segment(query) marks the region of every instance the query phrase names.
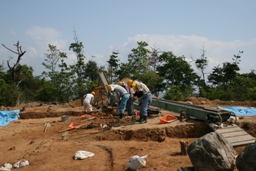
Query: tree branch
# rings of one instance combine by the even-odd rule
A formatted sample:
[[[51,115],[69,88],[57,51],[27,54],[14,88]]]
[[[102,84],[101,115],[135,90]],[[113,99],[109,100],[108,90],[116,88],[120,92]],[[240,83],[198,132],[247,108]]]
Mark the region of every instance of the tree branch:
[[[1,45],[3,46],[10,51],[14,53],[20,55],[18,53],[10,49],[3,44]]]

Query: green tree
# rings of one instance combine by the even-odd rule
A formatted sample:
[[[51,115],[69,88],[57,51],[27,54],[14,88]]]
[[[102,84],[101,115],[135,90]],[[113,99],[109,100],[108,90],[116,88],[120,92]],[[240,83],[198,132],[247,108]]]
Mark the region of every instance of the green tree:
[[[55,83],[48,80],[43,79],[42,85],[38,91],[37,90],[37,94],[36,98],[41,101],[46,102],[54,102],[59,101],[59,88],[58,86],[57,88]]]
[[[214,67],[212,73],[209,74],[208,78],[209,82],[213,84],[213,86],[224,89],[228,88],[227,87],[227,85],[234,84],[235,79],[237,76],[240,69],[238,65],[241,60],[239,59],[241,58],[240,54],[244,52],[240,50],[238,55],[234,55],[234,58],[232,58],[233,62],[232,63],[228,62],[224,62],[220,68],[219,64],[217,67]]]
[[[121,63],[119,69],[115,71],[115,72],[117,79],[118,80],[122,80],[124,78],[134,78],[132,71],[131,73],[131,68],[132,68],[131,64],[127,63]]]
[[[156,95],[157,97],[159,94],[159,92],[163,91],[163,83],[164,77],[159,76],[156,72],[157,71],[150,70],[152,71],[149,71],[143,74],[138,75],[138,78],[137,79],[147,85],[151,92],[151,93]]]
[[[195,64],[197,68],[201,73],[202,77],[203,78],[199,80],[201,81],[198,81],[199,90],[200,94],[201,97],[202,95],[201,91],[202,93],[202,91],[206,91],[206,85],[205,74],[205,70],[208,65],[208,60],[206,56],[205,57],[206,50],[205,52],[204,45],[201,50],[201,56],[200,58],[195,60]],[[203,89],[203,90],[200,89],[204,88]]]
[[[119,52],[115,51],[114,52],[113,50],[112,55],[110,55],[110,59],[107,61],[109,65],[108,70],[110,77],[110,82],[116,81],[116,77],[115,70],[116,72],[119,66],[119,60],[118,56]]]
[[[56,72],[57,74],[56,68],[58,67],[58,63],[60,59],[60,53],[61,53],[59,49],[57,49],[57,47],[53,45],[49,44],[48,47],[50,49],[46,50],[49,52],[45,54],[46,58],[42,64],[45,68],[49,70],[49,72],[44,71],[42,74],[46,76],[47,77],[48,77],[54,82],[56,78]]]
[[[84,56],[83,51],[84,47],[82,42],[79,42],[78,38],[75,32],[74,33],[74,40],[75,42],[70,44],[69,50],[72,50],[76,55],[76,60],[75,64],[71,65],[70,64],[70,69],[76,73],[76,78],[74,82],[77,84],[74,86],[76,94],[75,92],[75,95],[78,97],[82,97],[84,94],[84,85],[85,81],[83,79],[84,75],[83,77],[84,72],[83,70],[85,67],[85,54]]]
[[[86,82],[85,92],[90,92],[99,84],[98,79],[99,77],[98,72],[99,74],[99,69],[96,62],[92,60],[89,60],[87,64],[86,64],[84,69],[85,71],[85,76],[84,74]]]
[[[164,52],[160,55],[159,62],[160,62],[157,68],[158,73],[160,76],[165,78],[164,83],[165,81],[165,85],[164,87],[166,91],[167,92],[168,92],[170,88],[174,88],[178,86],[178,89],[182,92],[183,92],[185,98],[185,92],[187,97],[188,96],[192,95],[194,89],[193,88],[195,84],[195,82],[198,78],[191,66],[189,65],[184,56],[178,57],[177,57],[171,52]]]
[[[98,71],[99,69],[96,62],[92,60],[89,60],[87,64],[85,64],[84,72],[85,70],[84,79],[87,81],[94,81],[98,79]]]
[[[128,55],[128,62],[129,70],[132,76],[136,77],[137,76],[140,74],[146,73],[149,70],[148,65],[148,60],[150,52],[147,48],[148,45],[149,44],[143,41],[139,41],[141,42],[137,42],[138,46],[137,48],[133,48],[131,51],[133,52]]]

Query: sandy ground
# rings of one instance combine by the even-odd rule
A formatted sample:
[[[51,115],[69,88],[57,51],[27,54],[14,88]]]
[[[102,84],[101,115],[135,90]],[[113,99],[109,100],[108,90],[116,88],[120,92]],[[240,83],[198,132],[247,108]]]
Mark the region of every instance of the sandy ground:
[[[64,170],[86,171],[90,170],[105,171],[128,171],[128,162],[130,158],[135,155],[143,156],[148,155],[146,167],[138,170],[145,171],[157,170],[162,171],[175,171],[180,167],[192,167],[190,160],[188,155],[181,155],[180,141],[187,141],[189,144],[207,133],[211,131],[202,121],[179,122],[179,120],[166,124],[159,124],[159,115],[150,118],[146,124],[138,124],[116,127],[112,127],[108,124],[114,120],[119,120],[113,115],[101,112],[95,116],[86,115],[85,119],[80,118],[84,114],[81,106],[73,104],[71,105],[44,105],[35,103],[35,104],[26,105],[26,107],[19,106],[10,109],[18,109],[22,110],[20,119],[0,128],[0,138],[1,142],[0,151],[0,167],[5,163],[13,164],[21,160],[28,160],[30,165],[17,169],[20,170],[33,171],[37,170],[42,171],[47,170],[66,171]],[[255,137],[255,117],[242,117],[238,124]],[[74,155],[78,150],[82,150],[94,153],[94,156],[81,160],[74,160]],[[75,130],[66,130],[70,124],[75,122],[83,125]],[[168,114],[179,117],[179,114],[168,111],[162,111],[162,115]],[[68,115],[69,119],[63,123],[61,116]],[[244,147],[235,148],[238,155]],[[131,118],[126,117],[124,122],[129,122]],[[99,124],[108,126],[104,130]]]

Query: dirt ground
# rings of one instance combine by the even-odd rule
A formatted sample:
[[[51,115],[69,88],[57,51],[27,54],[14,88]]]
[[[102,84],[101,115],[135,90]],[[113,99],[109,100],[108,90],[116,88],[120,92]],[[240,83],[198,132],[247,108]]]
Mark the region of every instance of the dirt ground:
[[[90,170],[101,171],[128,171],[128,162],[130,158],[135,155],[143,156],[148,155],[146,167],[138,170],[143,171],[168,171],[175,171],[181,167],[192,167],[190,160],[188,155],[181,155],[180,141],[186,141],[190,144],[197,139],[211,131],[203,121],[192,120],[185,122],[176,121],[166,124],[159,124],[159,119],[160,115],[153,116],[148,119],[148,123],[142,124],[137,123],[132,125],[119,126],[118,117],[111,115],[114,113],[108,108],[95,113],[95,115],[84,114],[81,104],[81,99],[68,104],[50,104],[32,103],[9,108],[11,110],[17,109],[21,110],[20,115],[20,119],[0,128],[0,138],[1,144],[0,149],[1,153],[0,158],[0,167],[7,163],[13,164],[20,160],[28,160],[30,164],[17,170],[36,171],[34,170],[45,171],[53,170],[60,171],[72,170],[79,171],[86,171]],[[186,100],[196,105],[203,105],[208,107],[222,105],[238,105],[255,107],[255,104],[251,102],[222,102],[218,100],[211,101],[206,99],[191,98]],[[256,137],[256,117],[241,117],[237,124],[254,137]],[[74,160],[74,155],[78,150],[82,150],[94,153],[94,156],[81,160]],[[70,123],[79,123],[81,127],[71,130],[67,130]],[[174,116],[179,117],[178,113],[162,110],[161,115],[168,114]],[[242,146],[235,148],[237,155],[245,148]],[[123,123],[130,123],[131,117],[126,116]],[[69,116],[67,121],[63,121],[63,115]]]

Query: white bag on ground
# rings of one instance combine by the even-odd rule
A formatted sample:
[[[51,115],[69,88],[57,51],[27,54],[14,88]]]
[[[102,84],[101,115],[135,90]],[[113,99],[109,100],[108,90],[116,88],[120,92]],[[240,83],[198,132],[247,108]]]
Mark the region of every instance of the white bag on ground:
[[[83,159],[94,156],[94,153],[93,153],[86,151],[81,150],[77,151],[74,157],[75,160],[82,159]]]
[[[137,155],[133,156],[130,158],[130,159],[128,163],[128,167],[133,170],[139,169],[146,166],[147,156],[148,155],[142,156],[141,157]]]
[[[0,171],[11,171],[12,167],[12,165],[8,163],[5,163],[4,166],[0,167]]]
[[[19,161],[14,164],[13,165],[14,168],[19,168],[24,167],[29,165],[29,161],[27,160],[23,160]]]

